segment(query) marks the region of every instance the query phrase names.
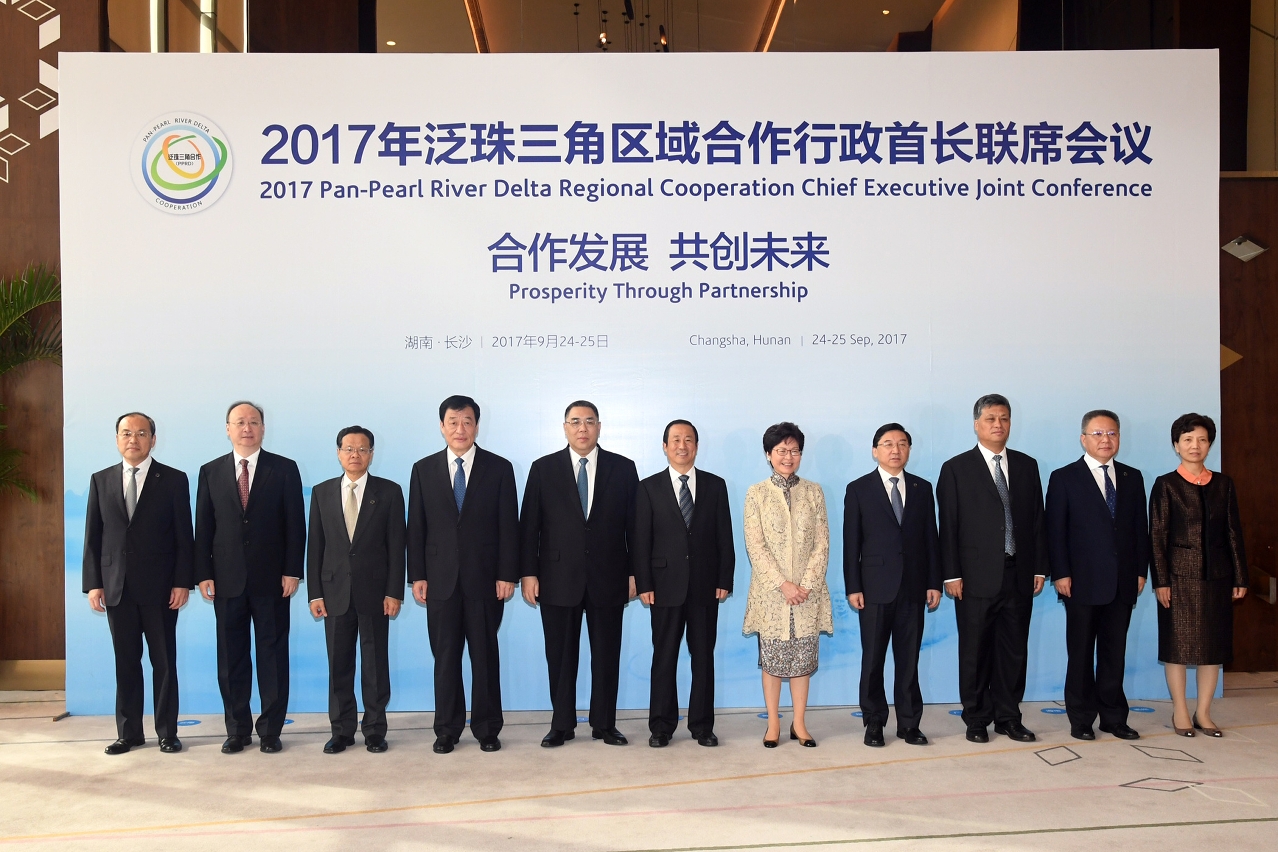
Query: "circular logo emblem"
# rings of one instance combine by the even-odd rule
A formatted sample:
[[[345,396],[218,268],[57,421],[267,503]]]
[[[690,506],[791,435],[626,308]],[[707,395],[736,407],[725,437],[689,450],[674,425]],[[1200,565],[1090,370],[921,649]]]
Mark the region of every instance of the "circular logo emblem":
[[[229,184],[232,168],[231,155],[225,134],[209,120],[193,113],[182,112],[163,116],[151,122],[140,134],[133,147],[131,166],[135,185],[147,201],[170,213],[183,214],[197,212],[208,207],[222,195]]]

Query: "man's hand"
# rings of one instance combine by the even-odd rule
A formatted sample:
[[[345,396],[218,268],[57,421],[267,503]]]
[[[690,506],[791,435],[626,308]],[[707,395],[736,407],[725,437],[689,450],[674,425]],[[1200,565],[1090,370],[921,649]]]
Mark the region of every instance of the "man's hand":
[[[631,575],[628,581],[628,590],[629,600],[634,600],[637,596],[637,589],[635,577]]]
[[[171,591],[169,602],[169,609],[178,610],[188,602],[189,596],[189,589],[182,587],[173,587]]]
[[[215,597],[215,585],[213,580],[206,580],[199,583],[199,588],[202,596],[209,601],[213,601]]]
[[[1171,591],[1170,587],[1155,587],[1155,593],[1158,603],[1165,608],[1170,608]]]
[[[724,601],[730,594],[729,590],[724,589],[720,588],[716,588],[715,593],[716,600],[720,602]]]
[[[1065,577],[1054,581],[1054,586],[1057,593],[1062,596],[1067,598],[1071,596],[1072,584],[1072,577]]]
[[[539,594],[539,581],[537,577],[533,576],[521,577],[521,589],[524,600],[531,606],[536,607]]]
[[[655,591],[652,592],[645,592],[638,595],[639,598],[642,604],[653,607],[655,598]]]
[[[1142,593],[1144,588],[1146,584],[1146,578],[1142,576],[1138,578],[1137,592],[1138,596]]]
[[[420,604],[425,605],[427,601],[427,592],[428,584],[426,580],[418,580],[413,582],[412,587],[412,593],[415,600]]]
[[[104,601],[104,590],[100,588],[93,589],[88,592],[88,601],[92,610],[98,612],[105,612]]]
[[[862,610],[865,605],[864,593],[853,593],[847,595],[848,601],[850,606],[857,610]]]
[[[926,604],[929,611],[934,611],[940,604],[942,597],[942,592],[938,589],[929,589],[926,593]]]
[[[957,600],[962,600],[963,592],[963,580],[960,578],[955,580],[945,582],[945,592]]]
[[[300,582],[299,578],[285,576],[281,578],[282,584],[283,597],[287,598],[292,596],[297,590]]]
[[[324,600],[321,598],[309,602],[309,609],[313,617],[317,619],[327,617],[327,613]]]
[[[496,596],[498,601],[503,602],[507,601],[513,596],[515,584],[513,582],[497,580],[496,583]]]
[[[1034,587],[1033,594],[1036,595],[1041,592],[1045,584],[1045,577],[1036,575],[1034,579]]]
[[[388,596],[384,598],[384,614],[391,618],[395,618],[398,614],[401,608],[401,600]]]

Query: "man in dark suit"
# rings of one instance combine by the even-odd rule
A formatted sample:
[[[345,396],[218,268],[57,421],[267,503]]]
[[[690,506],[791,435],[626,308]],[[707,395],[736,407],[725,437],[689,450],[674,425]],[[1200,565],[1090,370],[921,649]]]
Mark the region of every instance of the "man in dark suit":
[[[92,475],[88,499],[83,560],[83,587],[93,611],[106,612],[115,656],[117,740],[104,750],[114,756],[144,744],[143,723],[144,684],[141,657],[144,636],[153,670],[154,722],[162,753],[174,753],[183,750],[176,731],[179,701],[176,659],[176,622],[193,586],[193,541],[189,486],[186,474],[156,461],[150,456],[156,442],[154,420],[136,411],[119,417],[116,426],[117,447],[124,461]]]
[[[993,394],[981,397],[974,406],[974,428],[979,445],[943,463],[937,485],[940,519],[941,560],[946,592],[954,597],[959,640],[959,684],[968,741],[988,743],[987,725],[994,721],[995,732],[1021,742],[1035,741],[1035,735],[1023,726],[1019,705],[1025,689],[1028,635],[1034,595],[1041,591],[1049,567],[1043,519],[1043,494],[1037,464],[1031,456],[1006,448],[1011,426],[1011,405],[1004,396]]]
[[[635,596],[635,578],[630,573],[630,544],[634,539],[634,508],[638,479],[634,461],[597,446],[601,427],[597,406],[583,399],[570,404],[565,412],[566,448],[536,460],[530,468],[521,511],[521,581],[523,598],[531,605],[541,607],[553,713],[551,731],[542,739],[542,747],[556,747],[573,738],[576,724],[576,688],[582,615],[584,611],[590,635],[592,684],[589,717],[593,737],[611,745],[627,745],[627,739],[615,726],[624,606]]]
[[[894,697],[898,737],[913,745],[926,745],[928,741],[920,729],[922,698],[918,677],[918,662],[924,625],[924,606],[933,611],[940,603],[942,582],[933,488],[927,480],[905,472],[913,439],[901,425],[891,422],[876,430],[871,451],[879,467],[847,485],[844,521],[844,580],[850,606],[858,611],[863,656],[860,684],[860,702],[867,746],[883,747],[888,710],[884,686],[884,666],[889,639],[892,643],[895,672]]]
[[[485,753],[499,750],[503,722],[498,635],[506,601],[512,596],[519,572],[518,503],[513,467],[508,460],[476,446],[481,407],[468,396],[451,396],[439,406],[440,430],[448,446],[414,464],[410,485],[408,536],[408,574],[416,601],[426,606],[430,646],[434,657],[435,733],[434,753],[451,753],[465,727],[466,699],[462,676],[462,650],[468,647],[472,677],[471,731]]]
[[[261,450],[265,431],[263,410],[252,402],[236,402],[228,409],[226,429],[234,451],[202,466],[197,484],[195,577],[205,598],[214,603],[217,626],[218,675],[228,736],[221,751],[235,754],[252,743],[250,624],[254,641],[261,711],[256,725],[262,753],[282,751],[280,736],[286,714],[289,689],[289,651],[290,599],[303,575],[306,529],[300,474],[295,461]]]
[[[1083,416],[1081,441],[1084,457],[1051,473],[1046,500],[1046,524],[1051,573],[1057,593],[1065,604],[1068,662],[1064,695],[1073,737],[1084,740],[1094,740],[1093,724],[1099,714],[1101,731],[1126,740],[1139,739],[1139,734],[1127,724],[1129,710],[1123,687],[1126,641],[1133,606],[1144,587],[1150,555],[1145,489],[1141,472],[1115,460],[1120,444],[1119,416],[1108,410],[1093,410]]]
[[[337,435],[337,456],[345,475],[317,484],[312,490],[307,551],[310,612],[314,618],[323,618],[329,666],[329,715],[332,735],[323,748],[324,754],[338,754],[354,744],[357,708],[354,689],[356,639],[361,653],[364,714],[361,725],[367,752],[386,752],[386,709],[391,693],[389,670],[389,620],[399,613],[405,586],[405,528],[403,492],[398,483],[368,474],[374,451],[373,432],[357,425],[342,429]]]
[[[688,730],[701,746],[718,746],[714,731],[714,649],[716,640],[718,605],[732,592],[735,567],[735,554],[727,489],[724,479],[695,467],[699,437],[694,424],[677,419],[666,426],[662,446],[670,466],[639,483],[636,500],[635,535],[631,550],[633,573],[640,600],[651,608],[653,648],[650,708],[650,747],[666,747],[679,722],[676,679],[679,650],[685,631],[692,665],[692,681],[688,707]]]

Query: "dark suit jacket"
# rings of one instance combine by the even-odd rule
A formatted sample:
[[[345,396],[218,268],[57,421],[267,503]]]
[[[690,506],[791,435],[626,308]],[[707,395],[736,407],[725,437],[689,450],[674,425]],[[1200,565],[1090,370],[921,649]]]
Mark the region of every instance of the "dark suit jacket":
[[[167,605],[173,588],[192,588],[194,562],[189,483],[186,473],[152,460],[141,488],[133,519],[128,518],[123,495],[123,463],[117,464],[92,475],[88,499],[83,564],[83,591],[103,588],[106,606],[119,606],[126,582],[133,602],[145,605]]]
[[[242,594],[280,596],[282,576],[302,578],[305,553],[306,523],[300,474],[295,461],[261,450],[247,507],[241,508],[236,471],[232,452],[205,464],[200,471],[197,488],[195,533],[196,539],[195,581],[215,580],[217,597],[225,599]]]
[[[927,589],[943,589],[934,499],[931,485],[928,481],[907,472],[903,472],[904,506],[902,521],[898,523],[877,467],[870,473],[850,483],[845,492],[844,531],[844,577],[846,594],[863,593],[867,603],[888,604],[897,600],[925,602]]]
[[[943,463],[937,485],[940,519],[939,530],[943,579],[963,579],[965,595],[988,598],[998,597],[1004,569],[1004,507],[980,448],[975,447]],[[1043,518],[1044,513],[1043,494],[1037,463],[1031,456],[1007,448],[1005,454],[1016,548],[1017,590],[1025,594],[1032,593],[1034,576],[1050,574]]]
[[[584,517],[573,471],[577,454],[567,448],[540,458],[530,466],[521,513],[521,576],[539,576],[540,600],[551,605],[572,606],[582,603],[588,589],[590,603],[596,606],[624,605],[629,600],[630,544],[634,539],[634,505],[639,481],[634,461],[599,448],[593,500],[589,519]]]
[[[408,582],[428,581],[428,597],[443,601],[452,597],[459,584],[466,598],[481,600],[495,599],[496,581],[516,582],[519,578],[519,545],[518,502],[513,467],[507,459],[477,447],[461,511],[457,511],[452,484],[454,471],[450,471],[447,449],[419,460],[413,467],[410,484],[408,534]]]
[[[727,488],[723,478],[696,468],[696,494],[691,526],[685,524],[673,486],[669,468],[641,481],[636,494],[635,534],[631,548],[632,569],[638,593],[655,592],[654,606],[681,606],[686,602],[708,605],[716,602],[715,589],[732,590],[735,568],[735,553]]]
[[[328,616],[339,616],[347,612],[352,599],[358,612],[373,614],[382,613],[385,596],[403,601],[405,582],[405,529],[403,492],[399,485],[391,480],[369,475],[360,507],[353,542],[348,536],[342,502],[343,475],[318,484],[312,489],[307,557],[309,571],[307,577],[309,599],[323,598]]]
[[[1174,471],[1156,478],[1150,493],[1151,552],[1154,587],[1173,587],[1173,578],[1214,582],[1232,580],[1233,587],[1245,587],[1250,584],[1235,486],[1230,477],[1216,470],[1206,486],[1194,486]]]
[[[1116,600],[1124,604],[1134,604],[1137,593],[1137,579],[1146,576],[1150,557],[1145,488],[1140,470],[1113,461],[1110,472],[1116,488],[1116,515],[1111,519],[1106,502],[1085,459],[1080,459],[1051,473],[1046,498],[1046,525],[1052,579],[1072,578],[1070,600],[1077,604],[1102,606]]]

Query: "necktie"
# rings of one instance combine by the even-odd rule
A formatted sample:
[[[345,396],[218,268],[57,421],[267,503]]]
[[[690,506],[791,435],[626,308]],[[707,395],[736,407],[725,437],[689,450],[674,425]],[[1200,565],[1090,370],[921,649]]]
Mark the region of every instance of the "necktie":
[[[892,485],[891,498],[891,504],[898,523],[901,524],[903,515],[903,499],[899,489],[899,481],[898,477],[889,477],[889,481]]]
[[[132,466],[130,469],[131,476],[125,494],[125,501],[128,518],[131,520],[135,511],[138,498],[137,481],[138,468]]]
[[[349,540],[353,540],[354,533],[356,528],[359,508],[355,492],[357,485],[354,483],[349,483],[347,496],[344,506],[344,518]]]
[[[681,486],[678,497],[679,507],[684,519],[686,526],[690,528],[692,520],[694,507],[693,500],[688,483],[689,475],[685,474],[679,476]]]
[[[1103,472],[1105,483],[1105,500],[1112,519],[1116,517],[1116,490],[1108,472],[1109,465],[1100,465]]]
[[[579,461],[579,471],[577,477],[577,485],[583,516],[588,518],[589,500],[589,489],[588,478],[586,470],[588,459],[582,457]]]
[[[1005,524],[1004,546],[1006,555],[1011,556],[1015,555],[1015,544],[1012,514],[1010,504],[1010,494],[1007,481],[1001,466],[1001,455],[996,454],[992,456],[995,465],[994,476],[997,489],[1004,508]]]
[[[239,491],[242,509],[246,509],[249,498],[250,488],[248,462],[245,458],[240,460],[241,469],[238,481]]]
[[[463,466],[465,461],[461,458],[455,459],[456,470],[453,485],[454,496],[458,512],[460,513],[462,508],[466,489],[466,481]]]

